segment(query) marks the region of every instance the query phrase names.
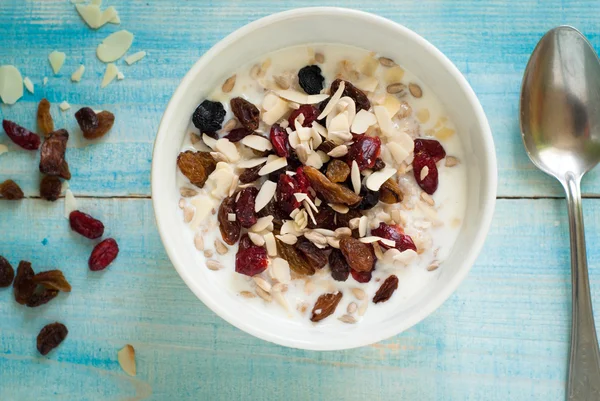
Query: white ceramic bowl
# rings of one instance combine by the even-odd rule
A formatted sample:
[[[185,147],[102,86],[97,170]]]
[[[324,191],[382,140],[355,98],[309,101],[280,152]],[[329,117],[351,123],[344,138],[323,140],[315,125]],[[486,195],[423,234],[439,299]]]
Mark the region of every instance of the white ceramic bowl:
[[[482,108],[469,84],[454,65],[436,48],[420,36],[405,27],[378,16],[353,10],[337,8],[303,8],[271,15],[244,26],[222,40],[201,57],[184,78],[169,103],[161,122],[154,149],[152,167],[152,196],[158,228],[165,248],[174,266],[189,288],[210,308],[229,323],[257,337],[285,346],[316,350],[346,349],[375,343],[404,331],[428,316],[448,298],[466,276],[482,247],[493,215],[497,182],[496,158],[491,131]],[[402,65],[414,73],[436,93],[456,127],[464,148],[468,175],[467,214],[453,250],[440,269],[438,279],[432,281],[408,307],[374,324],[349,325],[343,331],[314,326],[302,325],[245,307],[243,297],[230,295],[211,279],[209,270],[198,267],[195,247],[184,234],[186,230],[178,207],[179,191],[176,185],[176,160],[193,111],[212,89],[230,75],[234,69],[252,59],[281,48],[309,43],[338,43],[362,47],[401,61]]]

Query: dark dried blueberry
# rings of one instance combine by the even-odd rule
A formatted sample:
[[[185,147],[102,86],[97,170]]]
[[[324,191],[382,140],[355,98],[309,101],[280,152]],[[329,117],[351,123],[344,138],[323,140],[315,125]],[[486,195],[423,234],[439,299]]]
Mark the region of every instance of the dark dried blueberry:
[[[3,120],[2,124],[4,129],[6,133],[13,142],[18,145],[24,149],[29,150],[37,150],[39,147],[41,142],[39,136],[35,134],[23,127],[11,121],[7,120]]]
[[[258,129],[259,123],[260,112],[256,106],[248,101],[240,97],[237,97],[230,100],[230,104],[232,112],[241,124],[246,128],[253,131]]]
[[[380,158],[377,158],[374,164],[371,168],[374,172],[382,170],[386,166],[384,161]]]
[[[56,322],[51,324],[46,325],[40,332],[37,337],[37,348],[41,355],[46,355],[52,350],[62,343],[67,336],[68,332],[67,327],[60,323]]]
[[[40,183],[40,195],[42,198],[52,202],[57,200],[59,198],[62,188],[62,183],[59,177],[55,176],[48,175],[43,177]]]
[[[7,259],[0,255],[0,288],[9,287],[12,283],[15,275],[14,270],[12,266]]]
[[[324,78],[321,74],[321,70],[319,66],[315,65],[309,65],[311,66],[306,66],[300,69],[298,73],[299,83],[302,88],[307,94],[312,95],[319,94],[324,86]]]
[[[362,200],[357,207],[357,209],[362,210],[368,210],[374,207],[379,202],[380,196],[379,191],[372,191],[365,187],[367,186],[362,186],[361,193],[360,191],[360,196],[362,196]]]
[[[274,198],[263,208],[259,211],[258,216],[260,217],[273,216],[273,224],[276,229],[279,229],[282,225],[284,220],[289,219],[289,213],[287,216],[281,208],[279,208],[278,204]]]
[[[322,228],[331,230],[335,230],[337,228],[335,222],[335,212],[331,208],[327,206],[323,207],[323,204],[319,209],[318,213],[314,213],[316,223],[313,222],[312,219],[309,219],[308,224],[308,228]]]
[[[345,281],[347,280],[351,270],[342,253],[339,249],[333,249],[329,257],[329,264],[332,278],[337,281]]]
[[[224,138],[226,138],[231,142],[238,142],[247,136],[254,133],[254,131],[248,129],[243,127],[239,127],[241,128],[236,128],[230,131]]]
[[[249,187],[241,190],[240,194],[235,207],[236,218],[239,222],[243,228],[248,228],[255,224],[257,220],[257,214],[255,211],[255,205],[256,197],[259,191],[256,187]]]
[[[213,133],[221,129],[226,112],[223,106],[220,102],[215,102],[208,100],[204,100],[196,109],[193,115],[192,120],[195,127],[199,129],[201,133]]]
[[[21,261],[17,269],[17,273],[13,285],[15,299],[18,303],[23,305],[27,303],[29,299],[35,291],[36,285],[33,280],[34,272],[32,268],[30,263],[26,261]]]
[[[84,133],[89,132],[93,132],[98,128],[99,124],[98,117],[96,113],[92,109],[88,107],[83,107],[75,113],[75,117],[81,129]]]
[[[67,131],[63,129],[61,129],[49,134],[45,140],[41,148],[39,168],[41,173],[49,175],[59,176],[67,180],[71,178],[71,174],[69,170],[68,164],[65,159],[65,154],[69,135]]]
[[[100,238],[104,232],[104,226],[102,222],[85,213],[76,210],[71,212],[69,217],[70,225],[71,229],[76,232],[87,238],[92,239]]]
[[[107,238],[101,242],[96,245],[93,250],[88,261],[88,265],[91,271],[96,271],[103,270],[111,264],[117,256],[119,252],[119,248],[117,242],[111,238]]]
[[[253,182],[260,178],[259,172],[261,168],[266,164],[264,163],[257,166],[250,168],[245,169],[240,175],[239,178],[240,183],[245,184]]]
[[[24,198],[24,194],[19,185],[12,180],[6,180],[0,184],[0,194],[4,199],[9,200],[19,200]]]

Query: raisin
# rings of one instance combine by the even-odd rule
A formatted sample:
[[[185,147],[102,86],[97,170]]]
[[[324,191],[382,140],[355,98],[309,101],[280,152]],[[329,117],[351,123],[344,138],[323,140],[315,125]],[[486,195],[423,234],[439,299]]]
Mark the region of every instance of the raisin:
[[[24,194],[19,185],[12,180],[6,180],[0,184],[0,194],[4,199],[9,200],[19,200],[24,198]]]
[[[320,93],[324,86],[324,78],[321,73],[321,68],[316,65],[309,65],[311,66],[306,66],[300,69],[298,73],[299,84],[306,93],[310,95],[314,95]]]
[[[342,281],[342,282],[347,280],[351,270],[342,253],[339,249],[333,249],[329,257],[329,264],[332,278],[337,281]]]
[[[51,270],[49,271],[41,272],[36,274],[33,278],[33,282],[46,288],[52,290],[56,290],[64,292],[71,292],[71,286],[64,276],[61,270]]]
[[[245,137],[254,133],[255,132],[244,127],[240,127],[242,128],[236,128],[230,131],[224,138],[226,138],[231,142],[238,142],[244,138]]]
[[[38,131],[43,134],[47,135],[54,131],[54,126],[53,119],[50,112],[50,103],[47,99],[43,98],[38,105],[37,114],[37,121]]]
[[[397,182],[391,178],[383,183],[379,190],[380,194],[380,201],[389,204],[394,204],[403,201],[403,194]]]
[[[117,242],[111,238],[107,238],[101,242],[96,245],[93,250],[88,261],[88,265],[91,271],[99,271],[104,269],[110,265],[114,260],[117,256],[119,252],[119,248]]]
[[[337,146],[335,142],[331,141],[325,141],[321,143],[317,149],[318,150],[325,152],[323,153],[328,153],[332,150]]]
[[[98,117],[95,111],[88,107],[83,107],[76,112],[75,115],[77,122],[85,137],[86,133],[93,132],[98,128],[99,124]]]
[[[107,111],[102,111],[96,114],[98,124],[96,128],[92,130],[84,130],[82,127],[83,136],[87,139],[91,140],[99,138],[105,135],[112,127],[114,123],[115,117],[111,112]]]
[[[314,223],[310,218],[308,222],[308,227],[313,229],[316,228],[321,228],[333,230],[337,229],[335,222],[335,212],[330,207],[321,205],[318,212],[314,213],[315,221]]]
[[[350,226],[350,220],[354,219],[355,218],[359,218],[363,215],[362,214],[358,209],[350,209],[347,213],[343,214],[336,214],[336,223],[337,223],[335,228],[343,227],[347,227]]]
[[[47,175],[48,176],[44,176],[40,182],[40,195],[43,199],[54,202],[59,198],[62,190],[62,183],[59,177]]]
[[[345,237],[340,240],[340,249],[344,256],[349,266],[354,270],[360,272],[368,271],[369,273],[374,267],[375,261],[373,249],[370,244],[363,243],[356,239],[351,237]]]
[[[236,255],[235,270],[238,273],[252,277],[265,271],[268,266],[268,258],[266,249],[262,246],[251,245],[244,249],[239,249]]]
[[[386,166],[384,161],[380,158],[377,158],[375,161],[374,165],[371,168],[374,172],[382,170]]]
[[[256,197],[259,191],[256,187],[249,187],[241,190],[240,194],[235,207],[236,218],[240,223],[243,228],[248,228],[255,224],[257,220],[257,214],[255,211],[255,205]]]
[[[430,195],[434,194],[438,186],[438,171],[434,158],[422,151],[415,154],[412,164],[414,176],[417,183],[426,193]],[[426,166],[428,169],[427,175],[421,180],[421,172]]]
[[[279,256],[286,260],[293,271],[300,275],[312,275],[316,272],[314,268],[303,255],[292,245],[288,245],[277,239],[277,248]]]
[[[33,282],[34,272],[31,266],[31,263],[25,261],[21,261],[17,269],[17,273],[13,285],[15,299],[18,303],[23,305],[27,303],[29,299],[33,294],[36,288],[36,284]]]
[[[278,202],[273,198],[264,208],[259,211],[258,215],[260,217],[273,216],[273,224],[275,228],[279,229],[282,225],[284,220],[289,218],[289,214],[286,215],[284,211],[278,206]]]
[[[39,168],[40,172],[48,175],[59,176],[67,180],[71,178],[71,174],[69,170],[68,164],[65,159],[65,154],[69,135],[67,131],[63,129],[60,129],[49,134],[41,148]]]
[[[312,310],[312,314],[310,320],[313,322],[318,322],[333,314],[343,296],[341,292],[334,293],[336,294],[331,293],[323,294],[318,298]]]
[[[389,225],[385,223],[381,222],[379,226],[371,231],[372,235],[380,237],[386,239],[390,240],[395,241],[395,248],[402,252],[410,249],[414,251],[418,251],[412,239],[409,235],[404,234],[402,228],[398,225]],[[382,248],[387,249],[391,248],[391,247],[379,241],[379,244]]]
[[[192,121],[195,127],[199,129],[201,133],[214,133],[221,129],[226,112],[223,106],[220,102],[215,102],[208,100],[204,100],[196,109],[193,114]]]
[[[41,355],[46,355],[52,350],[61,344],[68,335],[68,331],[65,325],[61,323],[55,322],[56,323],[49,324],[42,328],[40,332],[37,337],[37,348]]]
[[[179,154],[177,161],[178,166],[181,171],[190,181],[194,185],[201,188],[203,187],[210,174],[215,170],[217,162],[210,154],[209,152],[196,152],[188,150]]]
[[[39,147],[41,142],[39,136],[9,120],[3,120],[2,124],[5,131],[8,136],[14,143],[27,150],[37,150]]]
[[[228,220],[228,214],[235,213],[235,205],[236,207],[235,196],[226,197],[222,202],[219,208],[218,215],[219,227],[223,241],[230,245],[234,245],[240,237],[241,228],[238,220],[232,222]]]
[[[240,183],[245,184],[253,182],[259,179],[260,177],[259,172],[261,168],[266,164],[264,163],[257,166],[250,168],[246,169],[240,174],[239,179]]]
[[[361,201],[356,208],[360,210],[368,210],[376,206],[380,199],[380,191],[373,191],[369,190],[366,186],[362,186],[360,193],[362,197]]]
[[[288,157],[289,153],[288,148],[289,148],[288,135],[286,130],[282,128],[279,124],[275,124],[271,126],[270,133],[270,140],[272,144],[276,154],[281,157]]]
[[[349,175],[351,171],[349,166],[341,160],[337,159],[333,159],[327,164],[326,171],[326,176],[331,182],[338,183],[345,182]]]
[[[59,292],[58,290],[45,288],[44,287],[40,287],[34,291],[27,301],[26,306],[31,307],[37,307],[45,304],[49,302],[57,296]]]
[[[344,81],[345,85],[344,90],[342,96],[347,96],[353,99],[355,103],[356,108],[356,112],[363,110],[368,111],[371,105],[369,100],[365,93],[363,92],[348,81]],[[337,91],[342,80],[341,79],[337,79],[332,82],[331,86],[330,93],[333,94]]]
[[[328,178],[316,169],[306,165],[303,170],[315,191],[320,194],[328,203],[343,204],[351,206],[359,203],[362,199],[361,197],[343,185],[331,182]]]
[[[302,168],[299,168],[294,176],[292,176],[285,174],[280,174],[278,180],[276,191],[277,206],[281,209],[287,217],[294,209],[299,208],[301,204],[294,195],[296,193],[308,193],[308,182]]]
[[[398,287],[398,279],[396,275],[391,275],[383,282],[381,286],[377,291],[373,299],[373,301],[375,304],[389,300],[390,298]]]
[[[15,273],[13,268],[7,259],[0,255],[0,288],[8,287],[12,284],[14,277]]]
[[[104,226],[102,222],[85,213],[76,210],[71,212],[69,216],[70,226],[72,230],[78,233],[87,238],[92,239],[100,238],[104,232]]]
[[[254,245],[250,238],[249,238],[248,234],[244,234],[240,239],[238,249],[241,250],[245,250],[249,248]]]
[[[372,272],[371,271],[365,272],[359,272],[351,269],[350,273],[355,280],[360,283],[367,283],[371,280],[372,276]]]
[[[360,171],[373,167],[381,152],[381,141],[379,137],[372,137],[364,135],[357,135],[358,139],[349,148],[347,156],[347,161],[350,166],[355,159],[357,163]]]
[[[246,128],[250,130],[254,131],[258,129],[260,112],[256,106],[241,97],[237,97],[230,100],[230,104],[232,112],[241,124]]]
[[[295,245],[295,247],[304,257],[311,266],[316,270],[323,268],[328,262],[328,257],[331,251],[331,248],[320,249],[315,245],[304,237],[300,237]]]
[[[301,114],[303,115],[304,119],[301,125],[304,127],[311,127],[313,122],[316,121],[318,116],[320,115],[321,111],[312,105],[303,105],[298,108],[291,113],[288,119],[289,126],[295,131],[295,121],[297,117]]]
[[[436,140],[428,139],[423,139],[419,138],[414,140],[414,153],[424,152],[432,158],[436,163],[446,157],[446,153],[442,145]]]

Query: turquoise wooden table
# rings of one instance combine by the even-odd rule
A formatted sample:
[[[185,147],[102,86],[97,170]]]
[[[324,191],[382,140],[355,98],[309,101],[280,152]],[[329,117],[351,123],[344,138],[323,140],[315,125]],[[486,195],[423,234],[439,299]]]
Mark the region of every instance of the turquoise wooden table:
[[[520,80],[530,53],[544,32],[559,24],[575,25],[600,49],[600,6],[597,1],[522,0],[510,1],[423,0],[419,1],[336,1],[327,3],[371,11],[406,25],[432,42],[460,68],[481,100],[493,129],[499,165],[499,189],[495,218],[486,245],[470,275],[453,296],[429,318],[399,336],[371,346],[343,352],[318,353],[284,348],[258,340],[227,324],[196,299],[173,269],[161,244],[154,222],[150,197],[150,171],[152,144],[163,110],[179,81],[200,55],[233,30],[257,18],[292,7],[323,5],[322,1],[210,0],[105,0],[116,7],[123,23],[94,31],[85,26],[68,0],[1,0],[0,5],[0,64],[14,64],[35,83],[35,94],[27,93],[15,106],[0,105],[0,116],[33,128],[36,103],[44,96],[52,102],[56,125],[76,133],[73,112],[84,105],[115,112],[116,124],[107,139],[91,146],[73,137],[67,154],[73,176],[69,185],[81,206],[103,220],[109,233],[119,241],[122,250],[116,262],[103,273],[89,273],[86,263],[90,250],[89,241],[72,233],[63,215],[64,199],[51,203],[39,199],[37,157],[18,149],[1,133],[0,139],[11,151],[0,156],[0,181],[11,177],[23,186],[27,198],[19,202],[0,201],[0,253],[15,264],[22,259],[33,261],[34,269],[62,268],[73,286],[72,292],[34,310],[15,303],[11,290],[0,290],[0,400],[392,400],[452,400],[519,401],[564,399],[570,323],[570,278],[566,210],[560,185],[534,168],[522,149],[517,121]],[[117,63],[126,78],[99,90],[105,65],[95,58],[95,45],[111,32],[124,28],[136,34],[132,50],[146,50],[149,56],[133,66]],[[597,171],[587,176],[583,186],[591,281],[596,307],[596,321],[600,321],[600,177]],[[58,320],[69,327],[68,339],[47,357],[40,357],[35,348],[35,337],[43,325]],[[126,376],[117,363],[117,350],[129,342],[137,350],[137,377]],[[54,49],[69,55],[59,76],[53,76],[46,56]],[[87,67],[81,83],[75,84],[68,78],[81,62]],[[73,108],[62,113],[57,106],[65,99]],[[50,77],[46,87],[41,84],[44,76]]]

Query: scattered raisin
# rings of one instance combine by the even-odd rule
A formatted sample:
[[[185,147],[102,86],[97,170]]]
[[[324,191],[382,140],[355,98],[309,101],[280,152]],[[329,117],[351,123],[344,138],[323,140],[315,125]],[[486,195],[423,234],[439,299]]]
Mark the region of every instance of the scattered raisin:
[[[300,69],[298,73],[299,84],[302,88],[307,94],[312,95],[319,94],[323,87],[325,78],[322,76],[320,67],[316,65],[309,65],[311,66],[306,66]]]
[[[300,275],[312,275],[315,273],[315,269],[301,253],[292,245],[288,245],[277,239],[277,248],[279,256],[288,261],[290,268],[295,272]]]
[[[328,206],[321,205],[318,212],[314,214],[315,219],[316,223],[309,219],[308,223],[308,227],[313,229],[316,228],[321,228],[333,230],[337,229],[335,222],[335,212]]]
[[[98,128],[99,124],[98,117],[95,111],[88,107],[84,107],[75,112],[75,117],[85,137],[87,132],[88,133],[94,132]]]
[[[289,213],[287,216],[283,210],[278,206],[278,202],[273,198],[266,206],[258,212],[259,217],[272,216],[273,218],[273,224],[276,229],[279,229],[282,225],[284,220],[289,218]]]
[[[226,113],[223,106],[220,102],[214,102],[209,100],[205,100],[195,109],[192,119],[194,126],[199,129],[201,133],[214,133],[221,129]]]
[[[234,245],[240,237],[241,228],[238,220],[232,222],[228,220],[228,214],[235,213],[235,205],[236,207],[235,196],[226,197],[222,202],[219,208],[218,215],[219,227],[223,241],[230,245]]]
[[[372,301],[377,304],[377,303],[384,302],[390,299],[390,298],[398,287],[398,279],[396,275],[391,275],[385,280],[381,286],[377,291]]]
[[[351,269],[350,273],[355,280],[360,283],[367,283],[371,280],[372,276],[372,272],[370,271],[361,272]]]
[[[59,291],[54,289],[50,289],[43,287],[38,287],[30,297],[27,301],[26,306],[31,307],[37,307],[45,304],[49,302],[53,299],[58,295]]]
[[[238,249],[236,256],[235,272],[252,277],[265,271],[268,266],[268,258],[266,249],[261,246],[251,245],[244,249]]]
[[[49,175],[59,176],[67,180],[71,178],[71,174],[69,170],[68,164],[65,159],[65,154],[69,135],[67,131],[63,129],[60,129],[49,134],[42,146],[41,149],[39,169],[41,173]]]
[[[329,257],[329,264],[332,278],[337,281],[342,281],[342,282],[347,280],[351,270],[342,253],[339,249],[333,249]]]
[[[46,136],[47,135],[54,131],[54,126],[53,119],[50,112],[50,103],[47,99],[43,98],[38,105],[37,114],[37,121],[38,131]]]
[[[415,154],[412,164],[414,176],[417,183],[426,193],[430,195],[434,194],[438,186],[438,172],[435,159],[422,151]],[[426,166],[428,169],[427,175],[421,180],[421,172]]]
[[[177,161],[178,166],[181,171],[190,181],[194,185],[201,188],[203,187],[210,174],[215,170],[217,162],[210,154],[209,152],[196,152],[188,150],[179,154]]]
[[[323,153],[328,153],[332,150],[337,146],[334,141],[325,141],[321,143],[317,149],[318,150],[325,152]]]
[[[241,128],[236,128],[230,131],[224,138],[226,138],[231,142],[238,142],[244,138],[245,137],[254,133],[255,132],[244,127],[239,127]]]
[[[367,187],[363,185],[361,189],[360,194],[362,197],[362,201],[358,204],[357,209],[362,210],[367,210],[371,209],[376,206],[380,199],[380,191],[370,191]]]
[[[23,305],[27,303],[29,299],[35,291],[36,285],[33,281],[34,273],[30,263],[25,261],[21,261],[17,269],[17,273],[13,285],[15,299],[18,303]]]
[[[313,322],[318,322],[324,319],[334,313],[336,308],[341,300],[343,296],[341,292],[336,292],[338,293],[332,294],[333,293],[322,294],[317,300],[312,310],[312,314],[310,320]]]
[[[363,215],[362,214],[358,209],[350,209],[347,213],[343,214],[336,213],[336,223],[337,223],[335,228],[344,227],[348,227],[350,224],[350,220],[354,219],[355,218],[359,218]]]
[[[88,261],[88,265],[91,271],[99,271],[104,269],[110,265],[118,255],[119,249],[117,242],[111,238],[107,238],[101,242],[96,245],[93,250]]]
[[[69,216],[70,226],[72,230],[78,233],[87,238],[92,239],[100,238],[104,232],[104,226],[102,222],[85,213],[76,210],[71,212]]]
[[[12,284],[14,277],[15,273],[13,268],[7,259],[0,255],[0,288],[8,287]]]
[[[331,248],[327,248],[321,249],[305,238],[304,237],[300,237],[295,245],[295,247],[304,257],[311,266],[316,270],[323,268],[328,262],[328,257],[331,252]]]
[[[403,194],[398,183],[394,179],[390,178],[383,183],[379,190],[380,194],[380,201],[384,203],[390,204],[394,204],[403,201]]]
[[[289,157],[289,149],[288,135],[286,130],[282,128],[279,124],[272,124],[270,131],[270,140],[277,155],[281,157]]]
[[[357,135],[358,139],[350,147],[346,159],[349,165],[352,165],[352,161],[356,161],[360,171],[373,167],[381,152],[381,141],[379,137],[372,137],[364,135]]]
[[[250,130],[254,131],[258,129],[260,112],[255,105],[240,97],[237,97],[230,100],[231,109],[233,113],[240,123],[246,128]]]
[[[41,142],[39,136],[35,134],[23,127],[11,121],[7,120],[3,120],[2,124],[5,131],[8,136],[14,143],[27,150],[37,150],[39,147]]]
[[[239,178],[240,183],[245,184],[253,182],[259,179],[260,177],[259,172],[261,168],[266,164],[264,163],[257,166],[250,168],[245,169],[240,175]]]
[[[44,199],[54,202],[59,198],[62,190],[62,183],[59,177],[55,176],[47,175],[42,178],[40,185],[40,196]]]
[[[344,81],[345,83],[343,94],[342,96],[347,96],[351,98],[355,101],[356,108],[356,112],[363,110],[369,111],[370,106],[370,102],[367,96],[360,89],[356,88],[353,84],[348,81]],[[342,80],[341,79],[337,79],[332,82],[331,86],[330,93],[333,94],[337,91]]]
[[[437,140],[419,138],[414,140],[414,153],[424,152],[430,156],[436,163],[446,157],[446,153],[443,147]]]
[[[12,180],[6,180],[0,184],[0,194],[4,199],[9,200],[19,200],[24,198],[24,194],[19,185]]]
[[[357,239],[350,237],[345,237],[340,240],[340,249],[344,256],[349,266],[355,271],[362,272],[366,271],[369,272],[374,268],[375,261],[373,249],[370,244],[362,243]]]
[[[379,226],[371,231],[372,235],[380,237],[386,239],[390,240],[395,241],[395,248],[402,252],[406,250],[410,250],[417,251],[416,246],[410,236],[405,234],[401,227],[398,225],[389,225],[383,222],[381,222]],[[382,248],[387,249],[392,248],[383,243],[384,242],[379,241],[379,244]]]
[[[304,172],[304,168],[298,168],[295,175],[291,176],[286,174],[280,174],[278,180],[276,191],[277,206],[288,216],[294,209],[299,208],[301,204],[294,195],[296,193],[308,193],[309,182]]]
[[[33,282],[46,288],[52,290],[56,290],[64,292],[71,292],[71,286],[64,276],[61,270],[51,270],[49,271],[41,272],[36,274],[33,278]]]
[[[61,323],[55,322],[56,323],[49,324],[42,328],[40,332],[37,337],[37,348],[41,355],[46,355],[52,350],[62,343],[67,336],[68,332],[66,326]]]
[[[96,129],[86,130],[80,125],[82,129],[83,135],[85,138],[91,140],[99,138],[105,135],[112,127],[114,123],[115,117],[111,112],[105,110],[98,113],[96,115],[98,123]]]
[[[303,105],[298,108],[291,113],[288,119],[289,126],[295,131],[295,121],[297,117],[301,114],[303,115],[304,119],[302,123],[302,127],[311,127],[313,122],[316,121],[321,112],[319,109],[312,105]]]
[[[351,206],[359,203],[362,199],[361,197],[343,185],[331,182],[328,178],[316,169],[306,165],[303,170],[315,191],[320,194],[328,203],[343,204]]]
[[[255,211],[255,205],[256,197],[259,191],[256,187],[248,187],[241,190],[235,207],[236,219],[240,222],[241,226],[245,228],[249,228],[256,223],[257,219],[257,214]]]
[[[380,158],[377,158],[375,161],[374,165],[371,168],[374,172],[382,170],[386,166],[384,161]]]
[[[350,174],[350,168],[347,163],[343,162],[342,160],[336,159],[332,159],[327,165],[326,176],[329,180],[335,183],[340,183],[346,181],[346,180]]]

